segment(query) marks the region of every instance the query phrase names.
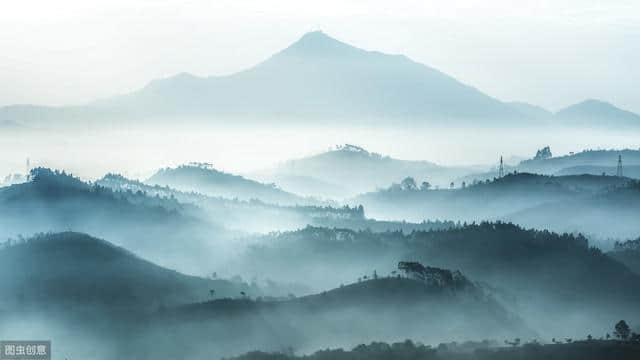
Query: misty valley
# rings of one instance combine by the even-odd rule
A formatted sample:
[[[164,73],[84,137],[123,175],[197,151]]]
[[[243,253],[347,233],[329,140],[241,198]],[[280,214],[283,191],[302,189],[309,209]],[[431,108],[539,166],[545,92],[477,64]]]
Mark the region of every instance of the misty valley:
[[[151,82],[139,90],[82,105],[64,106],[14,105],[0,107],[0,340],[51,340],[51,359],[81,359],[386,360],[639,359],[640,349],[640,116],[601,100],[586,100],[554,112],[523,102],[504,102],[405,56],[362,50],[315,30],[252,68],[229,75],[202,77],[185,73]]]

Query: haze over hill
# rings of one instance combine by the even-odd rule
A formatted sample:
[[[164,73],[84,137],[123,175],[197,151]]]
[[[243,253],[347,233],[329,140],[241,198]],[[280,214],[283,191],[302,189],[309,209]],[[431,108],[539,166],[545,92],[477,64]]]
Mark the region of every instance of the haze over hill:
[[[317,204],[321,202],[310,198],[306,199],[287,192],[279,188],[274,184],[265,184],[236,175],[222,172],[215,169],[209,164],[189,164],[173,168],[160,169],[146,181],[147,184],[154,185],[169,186],[176,189],[189,192],[200,192],[212,196],[218,196],[232,199],[237,198],[243,200],[260,200],[274,204],[293,205]]]
[[[87,233],[107,239],[159,264],[191,273],[202,273],[203,264],[209,263],[212,258],[207,252],[216,247],[228,249],[228,244],[224,245],[235,233],[225,229],[214,219],[192,204],[183,204],[170,197],[150,197],[141,192],[113,191],[107,188],[87,183],[65,173],[42,168],[32,169],[30,181],[0,189],[0,237],[28,236],[40,232],[56,232],[70,230]]]
[[[345,144],[323,153],[299,159],[291,160],[275,168],[264,170],[254,174],[259,177],[266,179],[279,179],[286,186],[306,188],[310,192],[314,191],[325,196],[342,198],[366,191],[371,191],[395,181],[399,181],[405,177],[427,178],[435,184],[445,184],[459,176],[472,172],[472,168],[442,166],[426,161],[417,161],[401,160],[368,151],[361,147],[349,144]]]
[[[527,173],[517,173],[475,184],[458,184],[454,189],[438,189],[419,187],[416,182],[406,181],[378,191],[360,195],[348,201],[349,204],[362,204],[371,218],[393,220],[404,219],[415,221],[422,219],[449,219],[457,221],[507,220],[539,229],[547,229],[560,232],[579,232],[604,238],[613,237],[632,238],[640,229],[631,219],[640,211],[640,192],[636,183],[629,178],[610,176],[581,175],[563,176],[546,176]]]
[[[558,124],[571,127],[593,127],[611,129],[616,127],[623,129],[640,127],[640,115],[635,113],[618,108],[611,104],[600,100],[593,99],[589,99],[579,103],[565,108],[559,111],[555,115],[555,119]]]
[[[151,305],[175,305],[205,300],[210,289],[215,288],[221,296],[233,296],[243,290],[248,291],[249,287],[223,280],[213,280],[184,275],[156,265],[140,258],[124,249],[82,233],[64,232],[38,235],[23,242],[12,241],[0,249],[0,278],[5,289],[0,295],[0,303],[3,307],[20,308],[22,302],[29,304],[34,311],[40,306],[95,306],[133,309],[137,307],[144,309]]]
[[[457,269],[479,281],[484,281],[508,309],[515,309],[534,330],[555,332],[568,336],[576,336],[572,331],[585,328],[595,329],[598,317],[614,313],[620,316],[637,314],[635,303],[640,297],[640,277],[620,263],[604,255],[600,250],[590,247],[585,237],[524,229],[515,225],[502,223],[483,223],[433,231],[418,231],[408,234],[393,232],[380,233],[311,227],[298,231],[268,235],[263,241],[248,249],[244,266],[268,270],[280,278],[297,279],[303,278],[310,283],[329,285],[358,277],[366,280],[375,269],[378,274],[385,274],[394,269],[388,263],[408,259],[443,268]],[[578,315],[587,309],[591,316],[585,317]],[[556,327],[562,323],[572,326]]]

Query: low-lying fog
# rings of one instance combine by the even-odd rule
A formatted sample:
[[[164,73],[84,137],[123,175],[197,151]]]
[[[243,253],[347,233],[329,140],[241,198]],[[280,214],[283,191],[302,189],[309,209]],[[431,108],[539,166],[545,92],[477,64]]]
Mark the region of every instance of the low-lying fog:
[[[495,166],[501,154],[508,163],[532,157],[540,147],[550,145],[554,155],[587,149],[610,148],[638,148],[640,144],[636,135],[629,132],[616,132],[561,130],[555,128],[531,129],[461,129],[420,127],[414,128],[307,126],[293,126],[286,124],[276,126],[194,125],[178,125],[154,124],[129,126],[120,124],[110,127],[72,129],[38,128],[12,130],[0,132],[0,176],[24,171],[26,158],[30,157],[32,166],[43,166],[67,170],[84,179],[95,179],[109,172],[121,173],[130,178],[146,178],[159,168],[196,161],[212,163],[216,169],[250,176],[253,171],[271,167],[290,159],[303,157],[326,151],[329,147],[347,143],[360,146],[370,151],[400,159],[429,161],[446,166],[474,165]]]

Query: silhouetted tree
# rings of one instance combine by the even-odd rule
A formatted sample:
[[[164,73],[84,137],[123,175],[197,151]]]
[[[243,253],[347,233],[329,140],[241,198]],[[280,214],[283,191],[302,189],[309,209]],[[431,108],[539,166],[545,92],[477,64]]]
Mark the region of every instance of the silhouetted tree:
[[[547,159],[552,157],[552,154],[549,146],[547,146],[543,148],[538,150],[535,155],[534,160],[542,160]]]
[[[615,326],[614,335],[621,340],[627,340],[629,337],[630,333],[630,329],[628,325],[624,320],[620,320]]]
[[[409,191],[413,191],[417,190],[417,185],[415,181],[412,177],[406,177],[406,178],[402,180],[401,185],[402,189],[405,190]]]

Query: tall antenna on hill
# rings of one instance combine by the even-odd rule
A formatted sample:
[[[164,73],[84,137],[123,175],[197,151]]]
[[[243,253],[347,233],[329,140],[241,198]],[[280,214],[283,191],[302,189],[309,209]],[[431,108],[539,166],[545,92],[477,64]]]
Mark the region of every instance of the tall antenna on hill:
[[[504,172],[503,157],[501,156],[500,158],[499,173],[498,177],[501,178],[504,176]]]
[[[623,170],[622,165],[621,156],[620,154],[618,160],[616,176],[619,177],[623,177]]]

